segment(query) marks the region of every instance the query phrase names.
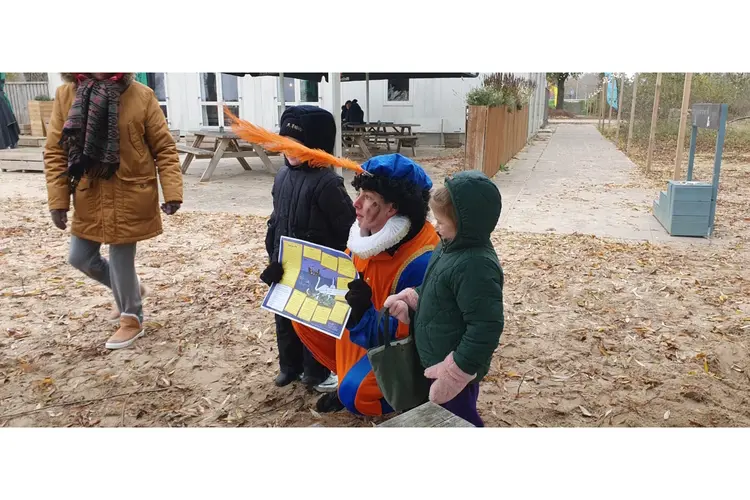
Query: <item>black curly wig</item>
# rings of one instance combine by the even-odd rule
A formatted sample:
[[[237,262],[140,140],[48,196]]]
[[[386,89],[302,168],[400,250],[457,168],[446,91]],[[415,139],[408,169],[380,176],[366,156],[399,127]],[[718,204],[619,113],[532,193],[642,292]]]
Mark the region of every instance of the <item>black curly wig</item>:
[[[402,179],[395,179],[378,175],[360,174],[355,176],[351,184],[358,191],[363,190],[375,192],[382,196],[386,203],[392,203],[399,214],[407,217],[411,224],[410,230],[402,242],[409,241],[421,231],[426,221],[429,209],[430,189],[420,189],[414,184]]]

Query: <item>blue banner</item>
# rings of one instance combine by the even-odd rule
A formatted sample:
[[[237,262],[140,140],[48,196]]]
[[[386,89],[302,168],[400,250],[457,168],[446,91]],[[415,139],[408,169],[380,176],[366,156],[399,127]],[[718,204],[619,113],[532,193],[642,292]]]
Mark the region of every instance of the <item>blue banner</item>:
[[[613,109],[618,110],[618,90],[616,80],[612,73],[604,73],[608,81],[607,90],[607,102]]]

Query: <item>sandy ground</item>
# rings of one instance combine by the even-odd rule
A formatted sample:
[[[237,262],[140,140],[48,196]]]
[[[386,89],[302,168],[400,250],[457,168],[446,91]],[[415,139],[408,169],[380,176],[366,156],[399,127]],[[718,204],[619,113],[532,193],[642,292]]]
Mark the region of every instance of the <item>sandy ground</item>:
[[[296,385],[278,390],[271,382],[277,370],[272,316],[257,308],[266,287],[256,278],[265,261],[263,241],[265,218],[254,215],[267,180],[243,180],[240,188],[228,180],[196,187],[197,170],[188,174],[186,190],[204,190],[204,206],[186,204],[186,210],[165,220],[165,234],[139,246],[139,272],[153,292],[146,300],[148,335],[130,349],[109,353],[102,345],[114,329],[103,321],[111,302],[106,291],[66,265],[68,238],[49,223],[41,175],[0,173],[0,426],[369,426],[379,420],[358,418],[345,412],[320,416],[313,410],[317,396]],[[498,230],[493,239],[505,271],[506,329],[481,392],[479,408],[489,426],[750,426],[750,357],[746,338],[750,328],[750,283],[746,225],[727,223],[720,234],[726,245],[659,245],[609,240],[586,235],[534,234]],[[457,167],[455,155],[425,161],[433,176]],[[242,175],[241,168],[228,165],[225,176]],[[747,187],[737,187],[736,197],[749,200]],[[225,208],[232,195],[237,209]],[[218,211],[207,202],[212,198],[219,207]]]

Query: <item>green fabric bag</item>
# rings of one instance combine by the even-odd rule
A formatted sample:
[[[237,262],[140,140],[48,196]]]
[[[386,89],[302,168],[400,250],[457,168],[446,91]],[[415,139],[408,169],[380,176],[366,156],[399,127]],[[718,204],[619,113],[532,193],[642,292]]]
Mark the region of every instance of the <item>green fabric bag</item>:
[[[367,354],[379,387],[389,405],[396,411],[405,411],[416,407],[428,401],[430,384],[421,365],[415,343],[413,328],[410,328],[410,333],[408,337],[391,341],[390,328],[390,315],[387,308],[383,308],[378,315],[378,325],[384,320],[384,336],[382,345],[369,349]]]

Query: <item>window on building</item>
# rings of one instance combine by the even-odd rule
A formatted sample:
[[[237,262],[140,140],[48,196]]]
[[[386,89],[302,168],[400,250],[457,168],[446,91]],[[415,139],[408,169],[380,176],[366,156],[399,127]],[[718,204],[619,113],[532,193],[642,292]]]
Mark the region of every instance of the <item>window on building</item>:
[[[240,99],[239,82],[238,77],[221,73],[200,73],[200,101],[202,116],[201,126],[208,127],[218,127],[229,126],[226,122],[223,109],[225,105],[229,108],[231,112],[237,116],[241,116],[239,103]]]
[[[410,102],[410,80],[407,78],[392,78],[387,80],[387,102]]]
[[[312,81],[302,80],[300,83],[300,102],[307,103],[318,103],[319,98],[318,87],[318,82]]]
[[[147,86],[151,88],[154,92],[161,108],[169,124],[168,99],[166,77],[166,73],[146,73]]]
[[[300,80],[284,77],[284,93],[285,105],[290,106],[304,104],[313,104],[317,105],[319,101],[319,91],[318,82],[312,81]]]
[[[295,79],[291,78],[286,78],[285,76],[284,81],[284,95],[285,103],[296,103],[296,90]]]

